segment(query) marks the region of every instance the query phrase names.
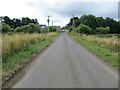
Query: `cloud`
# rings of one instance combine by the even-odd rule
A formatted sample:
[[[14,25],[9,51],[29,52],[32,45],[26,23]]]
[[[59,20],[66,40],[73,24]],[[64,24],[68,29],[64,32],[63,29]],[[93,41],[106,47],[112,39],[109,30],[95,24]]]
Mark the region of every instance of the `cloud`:
[[[49,19],[52,21],[54,21],[54,25],[59,25],[63,26],[68,23],[73,14],[78,17],[85,14],[92,14],[96,16],[109,17],[116,19],[118,18],[118,0],[1,0],[0,11],[1,11],[1,15],[4,16],[6,15],[12,18],[17,18],[24,17],[37,18],[41,24],[47,24],[47,17],[48,15],[53,16]]]
[[[42,10],[42,14],[43,13],[47,15],[56,15],[66,17],[71,17],[74,13],[76,16],[80,16],[84,14],[94,14],[98,16],[109,17],[107,16],[115,18],[117,17],[118,9],[117,3],[109,2],[104,3],[106,2],[99,2],[101,3],[95,2],[63,2],[65,3],[61,2],[58,2],[52,5],[48,5],[44,4],[43,6],[40,5],[41,3],[36,7],[41,10],[40,8],[44,9]]]

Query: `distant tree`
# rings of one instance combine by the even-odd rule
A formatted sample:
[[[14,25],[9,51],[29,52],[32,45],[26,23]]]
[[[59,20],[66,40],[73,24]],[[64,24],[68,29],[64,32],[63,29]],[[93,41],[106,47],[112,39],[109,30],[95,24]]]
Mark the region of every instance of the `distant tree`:
[[[92,15],[84,15],[80,17],[80,23],[86,25],[90,27],[94,30],[96,29],[97,24],[96,17]]]
[[[100,17],[96,17],[96,27],[106,27],[106,24],[104,18]]]
[[[41,28],[41,33],[45,33],[49,30],[47,28]]]
[[[2,21],[4,20],[2,16],[0,16],[0,22],[4,22]]]
[[[110,33],[117,33],[118,31],[118,22],[113,19],[108,17],[108,18],[105,19],[106,26],[109,26],[110,28],[109,34]]]
[[[92,34],[97,34],[96,28],[99,27],[103,27],[104,28],[108,26],[110,29],[108,33],[120,33],[120,22],[117,21],[113,19],[108,17],[109,18],[104,19],[103,17],[97,17],[93,15],[83,15],[79,18],[77,18],[75,19],[75,23],[74,27],[77,29],[80,24],[83,24],[89,26],[92,30]],[[72,28],[73,22],[72,23],[73,18],[71,18],[70,21],[66,26],[71,32]]]
[[[80,19],[76,19],[75,22],[75,27],[79,26],[80,24]]]
[[[39,24],[37,19],[35,19],[34,22],[31,23],[38,24]]]
[[[8,16],[4,16],[3,19],[2,23],[3,22],[7,24],[10,25],[11,25],[11,20]]]
[[[32,23],[30,23],[30,24],[19,27],[16,28],[15,31],[18,32],[31,33],[40,33],[41,31],[41,27]]]
[[[13,32],[14,32],[14,29],[9,26],[8,24],[2,23],[2,33]]]
[[[96,29],[99,34],[107,34],[110,30],[110,28],[109,27],[103,28],[105,27],[97,27]]]
[[[54,32],[58,29],[57,28],[56,26],[49,26],[50,32]]]
[[[74,18],[74,22],[75,21],[80,18],[77,17],[73,17],[72,19],[71,17],[69,24],[68,22],[68,27],[73,25],[73,18]]]
[[[81,24],[76,28],[77,32],[87,34],[91,34],[92,32],[92,30],[89,26]]]

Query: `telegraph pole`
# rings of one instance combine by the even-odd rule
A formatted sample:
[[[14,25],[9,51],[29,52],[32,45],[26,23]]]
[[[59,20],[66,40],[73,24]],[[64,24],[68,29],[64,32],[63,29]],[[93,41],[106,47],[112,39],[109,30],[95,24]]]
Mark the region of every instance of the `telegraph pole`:
[[[53,25],[53,20],[52,22],[52,27]]]
[[[73,17],[73,32],[74,30],[74,13],[72,17]]]
[[[52,17],[53,16],[46,16],[48,17],[47,21],[48,23],[48,33],[49,31],[49,25],[50,19],[48,18]]]

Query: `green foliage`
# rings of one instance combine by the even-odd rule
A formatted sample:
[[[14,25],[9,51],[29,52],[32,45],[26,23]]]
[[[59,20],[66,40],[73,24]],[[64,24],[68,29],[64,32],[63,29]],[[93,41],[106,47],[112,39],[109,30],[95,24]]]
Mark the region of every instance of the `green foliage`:
[[[30,23],[30,24],[19,27],[16,28],[15,31],[18,32],[31,33],[36,33],[34,32],[40,33],[41,32],[41,28],[38,26],[32,23]]]
[[[96,27],[105,27],[106,25],[104,18],[100,17],[96,17]]]
[[[76,30],[77,32],[87,34],[91,34],[92,32],[91,33],[92,30],[89,26],[81,24],[76,28]]]
[[[82,25],[83,24],[86,25],[90,27],[94,30],[96,29],[96,17],[92,15],[84,15],[80,17],[80,21]]]
[[[106,33],[112,33],[110,34],[117,33],[115,34],[120,33],[120,22],[108,17],[109,18],[104,19],[103,17],[97,17],[93,15],[82,15],[80,18],[76,17],[74,17],[74,28],[76,28],[81,24],[83,24],[88,26],[92,29],[91,33],[92,31],[92,34],[97,34],[96,28],[99,27],[109,27],[110,28],[109,32]],[[71,26],[72,28],[73,24],[73,18],[71,18],[69,23],[66,25],[67,29],[70,29]]]
[[[109,26],[110,28],[110,32],[108,33],[120,33],[120,30],[118,28],[120,25],[120,23],[111,18],[110,19],[109,17],[105,19],[106,26]]]
[[[109,27],[103,28],[105,27],[97,27],[96,29],[99,34],[107,34],[110,30],[110,28]]]
[[[46,33],[48,29],[46,28],[41,28],[41,33]]]
[[[71,18],[69,23],[66,25],[69,27],[73,25],[73,20],[74,18],[74,21],[78,21],[76,20],[80,19],[78,17],[74,17],[72,18]],[[75,22],[75,24],[76,26],[76,22]]]
[[[2,33],[13,32],[14,32],[14,29],[9,26],[8,24],[2,23]]]
[[[55,26],[49,26],[50,33],[51,32],[55,32],[57,29],[57,27]]]
[[[27,17],[22,17],[21,19],[15,18],[11,19],[7,16],[2,17],[1,15],[0,20],[0,21],[9,25],[13,28],[16,29],[14,28],[20,27],[26,25],[28,25],[30,23],[38,24],[38,20],[36,19],[31,19]]]

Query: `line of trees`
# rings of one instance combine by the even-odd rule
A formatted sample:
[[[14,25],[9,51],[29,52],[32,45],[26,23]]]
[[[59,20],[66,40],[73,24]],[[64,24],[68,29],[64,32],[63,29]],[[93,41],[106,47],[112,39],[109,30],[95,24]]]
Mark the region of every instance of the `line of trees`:
[[[1,25],[0,26],[2,26],[2,29],[0,29],[0,32],[5,33],[11,33],[16,32],[17,33],[21,32],[26,33],[43,33],[48,32],[47,26],[46,28],[42,28],[39,24],[37,19],[31,19],[27,17],[19,18],[21,19],[16,18],[15,20],[15,18],[11,19],[7,16],[2,17],[1,15],[0,19],[0,23]],[[58,29],[57,28],[56,26],[51,26],[49,27],[50,31],[50,32],[54,32]]]
[[[80,32],[90,34],[105,33],[103,34],[109,33],[113,34],[116,33],[120,33],[120,22],[117,21],[113,19],[108,17],[104,19],[103,17],[97,17],[93,15],[82,15],[80,18],[76,17],[74,17],[74,27],[76,31],[82,33]],[[73,25],[73,18],[71,18],[70,21],[64,28],[70,29],[71,32]]]
[[[1,15],[0,20],[1,22],[9,25],[10,27],[15,29],[16,27],[20,27],[26,25],[28,25],[30,23],[39,24],[37,19],[31,19],[27,17],[23,17],[19,19],[17,18],[10,19],[8,16],[4,16],[2,17]]]

